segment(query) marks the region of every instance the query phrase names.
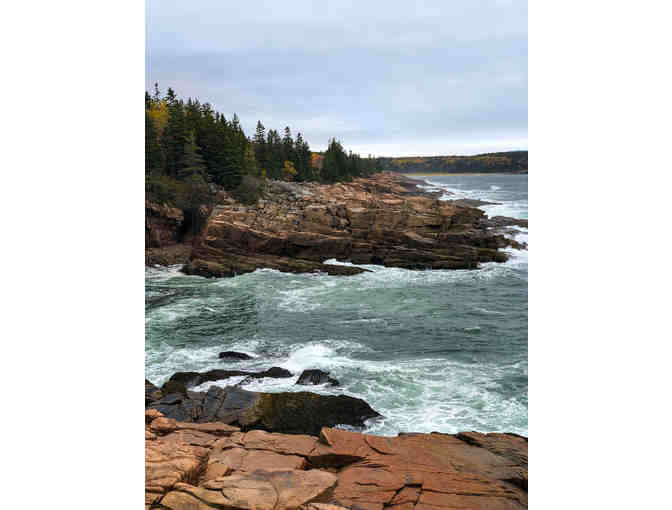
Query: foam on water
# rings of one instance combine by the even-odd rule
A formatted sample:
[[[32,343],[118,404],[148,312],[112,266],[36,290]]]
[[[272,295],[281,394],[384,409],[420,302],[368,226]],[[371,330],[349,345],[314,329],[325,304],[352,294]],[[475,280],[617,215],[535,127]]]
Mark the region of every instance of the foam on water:
[[[233,278],[209,279],[181,274],[178,266],[146,269],[146,377],[159,386],[177,371],[204,371],[220,368],[260,371],[277,365],[295,374],[287,379],[257,379],[243,387],[253,391],[312,391],[323,394],[345,394],[366,400],[383,418],[369,421],[366,431],[387,436],[405,432],[507,431],[527,435],[527,251],[508,249],[511,258],[505,263],[486,263],[477,271],[420,271],[364,265],[370,272],[344,277],[316,274],[296,275],[265,269]],[[445,199],[470,198],[502,203],[498,206],[482,206],[486,213],[527,218],[527,193],[516,193],[505,179],[488,177],[439,179],[427,185],[453,193]],[[295,385],[301,370],[313,368],[326,370],[343,384],[339,387]],[[251,361],[225,362],[217,357],[222,350],[240,351],[255,356]],[[243,376],[204,384],[195,389],[203,392],[212,385],[223,386],[241,383]],[[514,228],[516,241],[527,242],[528,229]],[[329,264],[353,265],[330,259]]]

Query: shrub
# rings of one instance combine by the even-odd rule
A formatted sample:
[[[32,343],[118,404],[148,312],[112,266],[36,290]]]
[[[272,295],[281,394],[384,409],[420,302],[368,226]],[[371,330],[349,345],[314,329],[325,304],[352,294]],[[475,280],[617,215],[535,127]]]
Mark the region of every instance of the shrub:
[[[240,184],[231,192],[232,197],[243,204],[248,205],[256,204],[262,194],[264,186],[263,180],[249,175],[244,175],[241,180]]]

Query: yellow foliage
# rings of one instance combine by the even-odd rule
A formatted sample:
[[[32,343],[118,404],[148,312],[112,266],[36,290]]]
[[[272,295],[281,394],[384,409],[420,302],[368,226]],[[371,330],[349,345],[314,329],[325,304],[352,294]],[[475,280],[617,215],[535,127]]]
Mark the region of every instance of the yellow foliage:
[[[292,162],[286,160],[284,163],[283,174],[283,178],[287,181],[291,181],[293,178],[297,173],[297,172]]]
[[[153,102],[151,107],[148,111],[149,116],[151,117],[155,124],[159,137],[160,137],[166,124],[167,124],[169,115],[166,102],[163,100],[157,102]]]

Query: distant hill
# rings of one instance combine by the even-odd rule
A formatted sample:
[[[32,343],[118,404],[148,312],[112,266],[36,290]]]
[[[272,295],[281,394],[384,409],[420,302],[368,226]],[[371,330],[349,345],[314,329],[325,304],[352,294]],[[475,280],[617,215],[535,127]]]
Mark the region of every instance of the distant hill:
[[[528,173],[528,151],[512,151],[510,152],[502,152],[482,154],[471,156],[437,156],[403,157],[392,158],[386,157],[378,158],[382,170],[404,173]]]

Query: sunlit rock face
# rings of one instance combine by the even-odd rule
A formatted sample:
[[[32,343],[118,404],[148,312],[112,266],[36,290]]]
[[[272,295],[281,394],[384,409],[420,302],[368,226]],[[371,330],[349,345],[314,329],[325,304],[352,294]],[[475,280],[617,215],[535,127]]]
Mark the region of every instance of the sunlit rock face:
[[[486,216],[481,210],[439,200],[437,195],[424,192],[411,180],[398,174],[382,173],[369,178],[360,178],[347,183],[331,184],[270,182],[257,204],[245,206],[232,199],[224,199],[214,210],[184,269],[186,273],[212,277],[233,276],[264,268],[296,273],[320,271],[330,274],[349,275],[361,273],[366,269],[349,266],[323,263],[330,258],[360,264],[372,264],[413,269],[474,269],[482,262],[504,262],[508,256],[499,250],[517,243],[489,229]]]

